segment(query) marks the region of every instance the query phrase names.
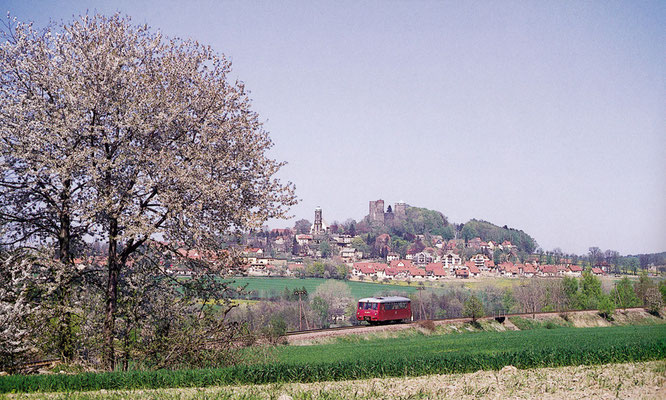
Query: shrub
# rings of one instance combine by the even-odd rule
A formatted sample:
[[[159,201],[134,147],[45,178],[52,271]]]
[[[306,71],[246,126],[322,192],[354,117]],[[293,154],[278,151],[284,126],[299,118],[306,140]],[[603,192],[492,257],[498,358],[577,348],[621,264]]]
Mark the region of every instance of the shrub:
[[[417,322],[417,326],[431,332],[433,332],[436,330],[436,326],[434,322],[431,320],[421,320]]]
[[[267,340],[272,344],[276,344],[280,343],[286,334],[286,329],[287,327],[285,319],[281,316],[273,316],[268,325],[262,331]]]
[[[663,306],[663,302],[661,294],[659,290],[655,287],[651,287],[646,290],[645,295],[645,307],[648,312],[656,316],[660,316],[659,314],[660,310]]]
[[[611,321],[613,320],[613,314],[615,310],[615,305],[611,299],[607,296],[603,296],[599,303],[599,312],[600,316],[604,317],[606,320]]]
[[[484,310],[482,302],[479,298],[474,295],[472,295],[465,301],[463,315],[466,317],[472,317],[472,322],[476,322],[477,319],[484,316]]]

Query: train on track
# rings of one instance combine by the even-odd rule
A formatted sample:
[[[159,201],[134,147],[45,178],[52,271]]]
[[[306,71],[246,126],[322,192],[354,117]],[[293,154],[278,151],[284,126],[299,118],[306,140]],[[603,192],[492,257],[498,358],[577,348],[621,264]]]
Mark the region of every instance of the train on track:
[[[390,296],[388,297],[377,297],[363,298],[359,300],[356,315],[358,321],[366,321],[371,324],[375,324],[387,322],[400,322],[412,320],[411,302],[409,298],[397,296]]]

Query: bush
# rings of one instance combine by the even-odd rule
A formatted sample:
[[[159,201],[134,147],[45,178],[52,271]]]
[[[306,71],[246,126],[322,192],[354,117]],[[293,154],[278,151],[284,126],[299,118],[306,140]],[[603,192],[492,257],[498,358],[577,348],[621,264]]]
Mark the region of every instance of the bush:
[[[431,320],[421,320],[417,322],[417,326],[431,332],[433,332],[436,330],[436,326],[434,322]]]
[[[271,344],[279,344],[286,334],[287,325],[285,319],[281,316],[273,316],[268,325],[261,331],[266,338]]]
[[[472,317],[472,322],[476,322],[477,319],[484,316],[484,310],[482,302],[479,298],[474,295],[472,295],[465,301],[463,315],[466,317]]]
[[[613,314],[615,310],[615,305],[611,299],[607,296],[603,296],[599,303],[599,315],[605,318],[606,320],[611,321],[613,320]]]
[[[646,290],[645,295],[645,307],[648,312],[656,316],[660,316],[659,314],[660,310],[663,306],[663,302],[661,294],[659,290],[655,287],[651,287]]]

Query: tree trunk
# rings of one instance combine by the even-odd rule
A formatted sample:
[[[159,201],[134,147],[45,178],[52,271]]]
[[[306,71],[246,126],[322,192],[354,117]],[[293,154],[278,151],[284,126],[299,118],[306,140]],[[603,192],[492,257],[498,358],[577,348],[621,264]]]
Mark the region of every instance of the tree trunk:
[[[60,228],[58,234],[58,255],[60,262],[68,268],[73,268],[73,258],[71,252],[71,220],[69,203],[70,201],[70,194],[71,180],[68,179],[63,182],[63,188],[60,194],[60,200],[61,208],[59,218],[59,222]],[[65,311],[61,316],[59,323],[58,336],[59,347],[62,353],[62,357],[67,360],[72,360],[74,355],[74,340],[71,320],[72,318],[70,311]],[[58,301],[61,309],[68,309],[70,300],[70,286],[68,281],[60,284],[60,295]]]
[[[114,339],[115,316],[117,301],[118,283],[121,266],[118,261],[117,252],[117,245],[118,223],[117,218],[113,217],[109,219],[110,224],[109,229],[109,243],[107,267],[108,267],[108,275],[106,297],[106,303],[104,327],[105,355],[104,353],[104,366],[108,371],[113,371],[115,366]]]

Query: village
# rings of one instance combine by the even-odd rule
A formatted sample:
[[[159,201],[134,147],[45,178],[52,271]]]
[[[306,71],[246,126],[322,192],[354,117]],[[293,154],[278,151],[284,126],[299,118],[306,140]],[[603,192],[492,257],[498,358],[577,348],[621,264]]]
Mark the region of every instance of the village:
[[[243,264],[238,272],[245,276],[282,277],[318,276],[309,266],[314,263],[332,264],[347,271],[339,278],[356,280],[417,282],[484,277],[503,277],[515,278],[581,276],[584,267],[576,264],[571,258],[547,256],[541,254],[519,254],[518,247],[506,239],[500,243],[476,237],[466,240],[459,238],[446,239],[441,236],[427,233],[414,235],[413,244],[402,255],[391,248],[391,236],[387,233],[378,234],[372,242],[376,257],[372,257],[359,249],[365,240],[363,236],[340,233],[335,225],[332,230],[322,218],[322,209],[317,207],[314,214],[314,222],[307,233],[299,233],[290,229],[274,229],[252,242],[258,247],[247,247],[242,250]],[[370,201],[367,222],[380,226],[394,225],[405,219],[408,206],[400,202],[384,211],[384,200]],[[602,261],[587,267],[593,275],[604,275],[611,272],[609,263]],[[320,277],[331,277],[323,270]]]

